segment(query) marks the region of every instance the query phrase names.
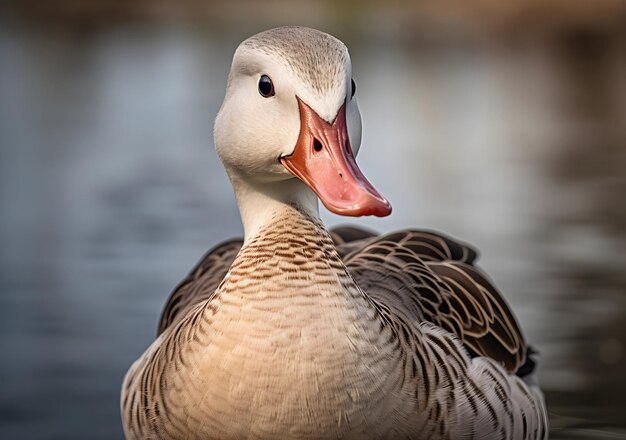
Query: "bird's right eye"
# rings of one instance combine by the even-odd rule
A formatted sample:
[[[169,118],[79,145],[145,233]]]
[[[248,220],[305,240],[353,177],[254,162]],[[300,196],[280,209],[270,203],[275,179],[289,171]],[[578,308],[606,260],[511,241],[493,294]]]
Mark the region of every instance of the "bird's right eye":
[[[262,96],[267,98],[275,95],[274,87],[272,82],[270,78],[266,75],[262,75],[259,80],[258,87],[259,92]]]

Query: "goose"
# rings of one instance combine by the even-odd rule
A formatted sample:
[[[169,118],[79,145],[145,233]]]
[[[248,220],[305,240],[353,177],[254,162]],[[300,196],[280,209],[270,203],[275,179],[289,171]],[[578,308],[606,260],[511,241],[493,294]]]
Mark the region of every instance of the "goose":
[[[303,27],[283,27],[256,34],[241,43],[234,54],[223,103],[215,121],[215,147],[232,183],[244,228],[244,238],[224,242],[207,253],[171,295],[161,315],[157,338],[126,373],[120,402],[126,439],[449,439],[545,439],[549,435],[545,403],[534,376],[535,360],[512,312],[489,278],[476,266],[477,252],[470,246],[435,231],[405,230],[380,235],[352,226],[327,231],[320,219],[318,201],[335,214],[347,216],[389,216],[392,206],[363,175],[355,161],[361,142],[361,122],[348,50],[342,42],[329,34]]]

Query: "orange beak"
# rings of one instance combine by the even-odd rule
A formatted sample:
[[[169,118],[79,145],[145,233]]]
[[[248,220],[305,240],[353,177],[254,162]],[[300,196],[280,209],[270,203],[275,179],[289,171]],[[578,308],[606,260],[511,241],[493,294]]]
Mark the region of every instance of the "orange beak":
[[[332,125],[324,120],[306,104],[297,98],[300,114],[301,128],[296,146],[292,155],[281,158],[281,162],[286,169],[307,184],[318,196],[327,209],[339,215],[354,216],[374,215],[381,217],[389,215],[392,209],[390,204],[368,181],[357,166],[348,138],[345,115],[345,102],[341,107]]]

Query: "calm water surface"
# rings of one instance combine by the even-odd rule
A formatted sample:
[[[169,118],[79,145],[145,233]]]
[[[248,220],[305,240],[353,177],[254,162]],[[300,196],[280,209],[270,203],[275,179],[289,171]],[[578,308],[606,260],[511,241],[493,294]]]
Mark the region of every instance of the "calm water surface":
[[[242,232],[231,187],[212,147],[212,124],[221,101],[231,55],[242,35],[214,35],[192,28],[156,26],[92,33],[79,38],[62,32],[46,33],[8,26],[0,27],[0,239],[0,439],[43,439],[122,438],[118,404],[122,376],[153,338],[160,311],[170,291],[209,246]],[[595,68],[579,68],[579,56],[557,47],[471,47],[435,49],[407,47],[388,40],[348,41],[352,56],[364,126],[364,140],[359,161],[366,175],[395,205],[391,218],[349,220],[380,231],[409,226],[438,229],[475,244],[483,252],[482,263],[513,306],[526,333],[541,354],[540,379],[548,398],[553,438],[626,438],[626,240],[626,134],[626,86],[626,59],[609,53],[591,54],[594,67],[608,69],[612,81],[597,82]],[[328,225],[346,223],[346,219],[323,213]]]

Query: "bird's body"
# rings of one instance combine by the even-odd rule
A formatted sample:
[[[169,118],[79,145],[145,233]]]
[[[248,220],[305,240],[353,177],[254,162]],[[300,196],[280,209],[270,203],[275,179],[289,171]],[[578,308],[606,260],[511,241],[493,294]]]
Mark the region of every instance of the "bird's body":
[[[351,228],[328,233],[318,217],[316,192],[332,210],[371,214],[388,213],[386,201],[349,165],[338,172],[346,189],[339,195],[326,187],[326,180],[310,174],[304,159],[292,159],[316,140],[329,149],[331,160],[338,160],[332,130],[343,130],[339,144],[359,149],[353,131],[356,118],[348,103],[336,105],[324,122],[316,122],[312,102],[343,84],[325,70],[309,73],[307,81],[319,81],[310,88],[306,105],[297,100],[301,124],[295,150],[251,159],[238,154],[245,140],[228,138],[237,114],[228,112],[239,80],[233,71],[244,71],[243,77],[259,77],[265,70],[246,71],[236,64],[241,54],[235,56],[227,96],[216,127],[218,148],[236,192],[245,229],[245,241],[230,241],[210,251],[171,296],[162,315],[158,337],[128,372],[123,387],[122,406],[125,434],[128,439],[414,438],[419,439],[544,439],[548,434],[542,395],[530,378],[515,375],[527,362],[527,347],[514,318],[497,291],[474,264],[474,250],[436,233],[406,230],[381,237]],[[331,45],[337,62],[348,59],[342,44],[325,34],[305,28],[284,28],[272,31],[255,37],[246,50],[265,53],[288,36],[301,39],[290,43],[291,52],[276,50],[282,58],[309,46]],[[287,122],[282,134],[291,140],[294,135]],[[284,167],[302,180],[286,178]],[[275,142],[281,149],[286,143],[278,134]],[[340,79],[347,71],[335,66]],[[354,185],[344,173],[356,175]]]

